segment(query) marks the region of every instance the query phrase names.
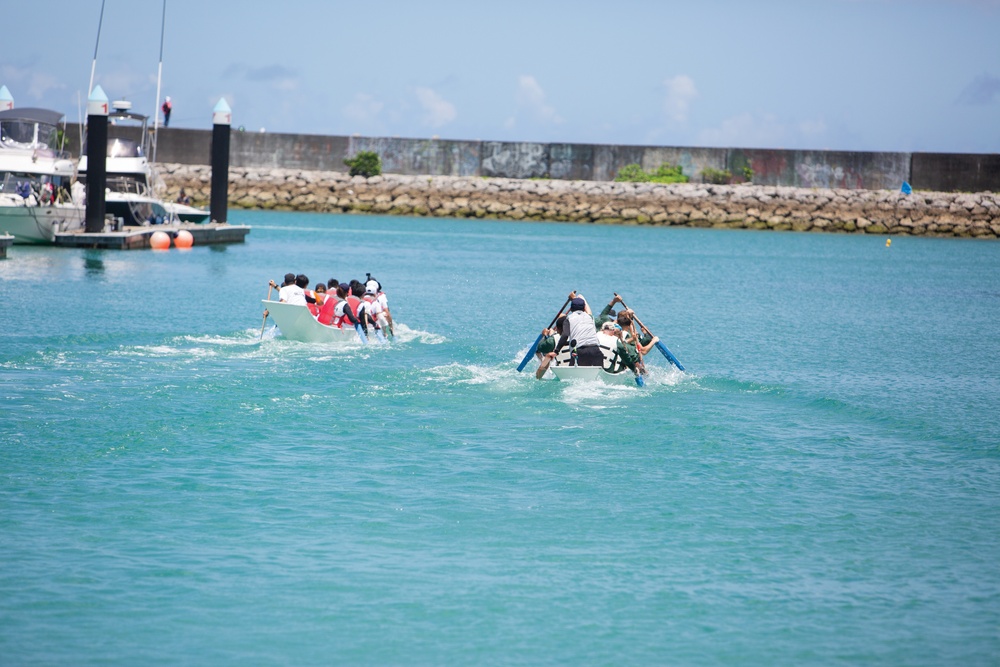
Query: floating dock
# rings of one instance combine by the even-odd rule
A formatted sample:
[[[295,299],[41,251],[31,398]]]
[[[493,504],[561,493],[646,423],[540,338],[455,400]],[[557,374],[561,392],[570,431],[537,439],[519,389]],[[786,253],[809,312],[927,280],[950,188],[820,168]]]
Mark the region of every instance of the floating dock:
[[[193,223],[174,225],[167,224],[136,227],[125,227],[120,231],[111,231],[91,233],[83,232],[56,233],[53,244],[58,247],[131,250],[151,248],[150,239],[155,232],[163,232],[174,238],[179,231],[186,230],[193,236],[193,246],[218,244],[243,243],[250,230],[250,226],[221,223]]]
[[[0,237],[0,259],[6,258],[7,254],[7,250],[13,243],[14,237],[10,235],[2,234]]]

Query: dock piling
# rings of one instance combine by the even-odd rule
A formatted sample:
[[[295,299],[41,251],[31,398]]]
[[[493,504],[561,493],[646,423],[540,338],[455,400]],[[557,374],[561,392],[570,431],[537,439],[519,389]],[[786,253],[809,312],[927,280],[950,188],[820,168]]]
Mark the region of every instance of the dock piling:
[[[87,115],[87,158],[88,162],[86,188],[85,232],[90,233],[101,233],[105,226],[105,191],[107,183],[107,171],[106,164],[108,133],[108,98],[99,84],[93,90],[88,100]]]
[[[228,195],[228,181],[231,117],[231,109],[223,97],[213,109],[213,127],[211,157],[211,183],[210,206],[210,221],[218,223],[227,223]]]

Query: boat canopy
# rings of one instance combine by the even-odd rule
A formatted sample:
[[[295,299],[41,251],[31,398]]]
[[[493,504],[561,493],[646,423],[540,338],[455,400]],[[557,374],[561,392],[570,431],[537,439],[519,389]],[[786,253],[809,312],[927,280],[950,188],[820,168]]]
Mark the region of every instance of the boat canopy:
[[[39,108],[17,108],[0,111],[0,122],[12,120],[30,121],[53,126],[57,125],[64,116],[62,112]]]
[[[64,116],[59,112],[37,108],[23,108],[0,111],[0,148],[20,150],[35,150],[48,151],[55,148],[59,136],[58,131],[58,122]]]

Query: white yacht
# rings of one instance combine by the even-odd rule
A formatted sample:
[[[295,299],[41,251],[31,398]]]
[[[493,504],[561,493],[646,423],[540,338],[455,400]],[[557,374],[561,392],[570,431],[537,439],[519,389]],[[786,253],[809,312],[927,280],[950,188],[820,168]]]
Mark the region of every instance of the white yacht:
[[[82,230],[85,222],[85,209],[80,185],[73,188],[75,165],[60,145],[65,135],[58,125],[64,114],[59,112],[37,108],[14,108],[0,111],[0,235],[6,233],[14,237],[14,244],[52,244],[56,233]],[[78,193],[75,201],[72,192]]]
[[[209,216],[209,211],[162,201],[156,194],[156,174],[147,157],[151,136],[147,129],[148,117],[131,111],[131,102],[119,100],[112,103],[112,110],[108,117],[108,140],[106,164],[107,178],[106,212],[125,226],[142,226],[154,224],[185,222],[203,222]],[[85,150],[79,164],[80,179],[86,181],[87,159]]]

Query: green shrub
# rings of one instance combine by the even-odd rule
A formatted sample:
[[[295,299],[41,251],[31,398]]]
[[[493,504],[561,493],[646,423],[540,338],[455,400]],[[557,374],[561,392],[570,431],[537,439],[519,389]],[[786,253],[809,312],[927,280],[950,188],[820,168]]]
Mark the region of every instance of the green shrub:
[[[639,164],[629,164],[620,169],[615,179],[616,182],[644,182],[667,183],[681,183],[688,182],[688,177],[684,175],[680,166],[664,164],[652,172],[645,172]]]
[[[683,174],[682,168],[678,165],[662,164],[656,171],[652,173],[649,180],[652,182],[663,183],[685,183],[689,181],[689,178]]]
[[[615,179],[616,182],[649,182],[649,174],[646,173],[639,164],[629,164],[620,169]]]
[[[744,166],[742,169],[742,173],[744,178],[746,182],[752,182],[754,175],[754,170],[749,166]]]
[[[713,184],[729,184],[732,178],[732,173],[728,170],[721,170],[710,168],[705,168],[702,173],[703,182]]]
[[[381,174],[382,170],[381,160],[378,154],[372,151],[360,151],[352,158],[345,158],[344,162],[349,168],[349,175],[354,176],[360,175],[367,178]]]

